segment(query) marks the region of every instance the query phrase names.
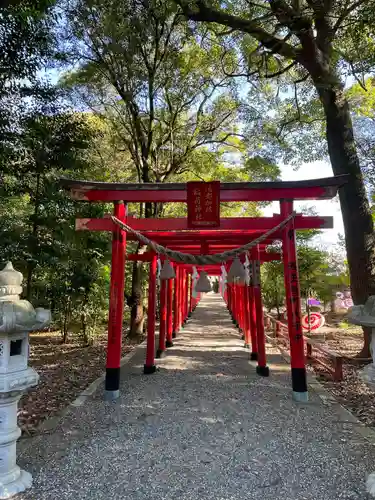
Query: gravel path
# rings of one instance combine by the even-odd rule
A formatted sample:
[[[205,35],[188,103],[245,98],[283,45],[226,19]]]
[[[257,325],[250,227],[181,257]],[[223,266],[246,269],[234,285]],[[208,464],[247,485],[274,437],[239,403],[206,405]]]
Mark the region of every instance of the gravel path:
[[[254,364],[250,361],[218,295],[209,294],[204,299],[166,357],[158,362],[159,371],[152,375],[142,375],[144,352],[140,351],[123,370],[122,395],[117,403],[103,403],[100,390],[81,408],[72,409],[53,433],[36,438],[19,459],[19,464],[34,474],[34,488],[18,497],[23,500],[105,500],[162,500],[252,500],[333,500],[340,499],[363,500],[367,497],[364,489],[366,475],[375,469],[375,447],[358,432],[356,423],[345,420],[337,405],[326,405],[315,392],[310,393],[311,403],[299,406],[292,401],[289,368],[275,352],[268,353],[271,375],[268,379],[256,377]]]

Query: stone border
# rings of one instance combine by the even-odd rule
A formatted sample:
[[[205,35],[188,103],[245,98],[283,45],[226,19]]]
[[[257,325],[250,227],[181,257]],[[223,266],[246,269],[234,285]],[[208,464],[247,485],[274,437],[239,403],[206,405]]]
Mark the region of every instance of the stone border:
[[[356,430],[361,436],[375,446],[375,429],[367,426],[362,422],[349,410],[342,405],[323,385],[318,382],[315,375],[309,374],[310,378],[312,379],[309,383],[309,385],[312,389],[319,397],[322,401],[324,405],[329,406],[334,406],[336,411],[342,419],[344,423],[351,424],[357,428]]]
[[[21,437],[17,442],[17,456],[21,456],[32,444],[34,440],[39,438],[48,433],[53,433],[59,424],[72,409],[82,407],[86,402],[95,392],[105,379],[105,372],[90,384],[71,402],[57,414],[48,418],[37,427],[37,434],[25,437]],[[145,348],[147,340],[146,338],[144,341],[139,344],[135,345],[133,349],[122,358],[120,362],[120,367],[126,364],[140,351]]]
[[[342,405],[329,390],[324,387],[318,380],[316,375],[310,372],[307,373],[308,383],[308,387],[318,395],[324,405],[328,407],[334,406],[337,413],[342,419],[342,423],[351,424],[357,428],[356,430],[361,436],[375,446],[375,429],[367,426],[363,423],[349,410]],[[289,356],[286,355],[276,346],[269,344],[272,348],[277,348],[285,362],[289,364],[290,361]]]
[[[83,406],[88,398],[92,396],[100,385],[100,384],[104,382],[105,378],[105,373],[104,373],[82,391],[76,399],[68,405],[67,409],[71,407],[79,407]],[[138,349],[145,346],[146,341],[145,339],[142,343],[138,344],[133,348],[131,352],[127,353],[120,361],[120,367],[129,362],[136,354]]]

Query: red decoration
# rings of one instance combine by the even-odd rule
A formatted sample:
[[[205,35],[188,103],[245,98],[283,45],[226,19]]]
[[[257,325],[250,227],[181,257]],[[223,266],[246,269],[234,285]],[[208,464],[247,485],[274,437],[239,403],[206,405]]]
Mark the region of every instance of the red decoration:
[[[324,317],[321,313],[317,312],[311,312],[310,315],[310,319],[308,314],[302,316],[301,320],[302,328],[305,331],[315,331],[319,329],[324,326],[325,322],[325,318]],[[309,322],[309,318],[310,320],[310,325]]]
[[[187,183],[188,225],[189,228],[211,227],[220,227],[220,181],[214,181],[212,182],[191,182]]]

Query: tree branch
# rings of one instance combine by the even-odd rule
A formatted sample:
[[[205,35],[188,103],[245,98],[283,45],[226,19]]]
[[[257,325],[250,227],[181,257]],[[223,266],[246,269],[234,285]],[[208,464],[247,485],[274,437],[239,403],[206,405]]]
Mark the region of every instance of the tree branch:
[[[230,28],[248,33],[258,40],[266,49],[279,54],[289,59],[297,59],[298,53],[294,47],[286,43],[284,39],[273,35],[264,30],[258,23],[251,19],[245,19],[210,7],[205,4],[204,0],[196,0],[192,7],[184,0],[176,0],[182,9],[185,15],[191,20],[222,24]]]
[[[280,76],[288,71],[296,65],[298,63],[295,61],[294,60],[291,64],[274,73],[262,75],[265,78],[270,79],[268,78],[273,78],[279,76]]]
[[[343,21],[347,18],[349,14],[355,10],[355,9],[368,2],[368,0],[357,0],[359,1],[355,2],[346,9],[344,11],[339,17],[336,22],[333,28],[334,31],[337,31]]]

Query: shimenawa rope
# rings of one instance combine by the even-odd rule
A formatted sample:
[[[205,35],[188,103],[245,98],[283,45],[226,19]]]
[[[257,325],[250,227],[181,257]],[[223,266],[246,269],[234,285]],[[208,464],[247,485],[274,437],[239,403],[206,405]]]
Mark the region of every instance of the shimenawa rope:
[[[276,226],[272,228],[256,239],[238,248],[221,253],[212,255],[193,255],[171,250],[149,239],[141,233],[132,228],[122,221],[112,215],[111,220],[124,230],[132,234],[141,242],[148,246],[157,253],[168,257],[169,259],[179,263],[198,265],[219,264],[231,259],[238,257],[241,254],[249,250],[266,239],[271,235],[284,227],[289,221],[295,217],[295,213],[294,212]]]

